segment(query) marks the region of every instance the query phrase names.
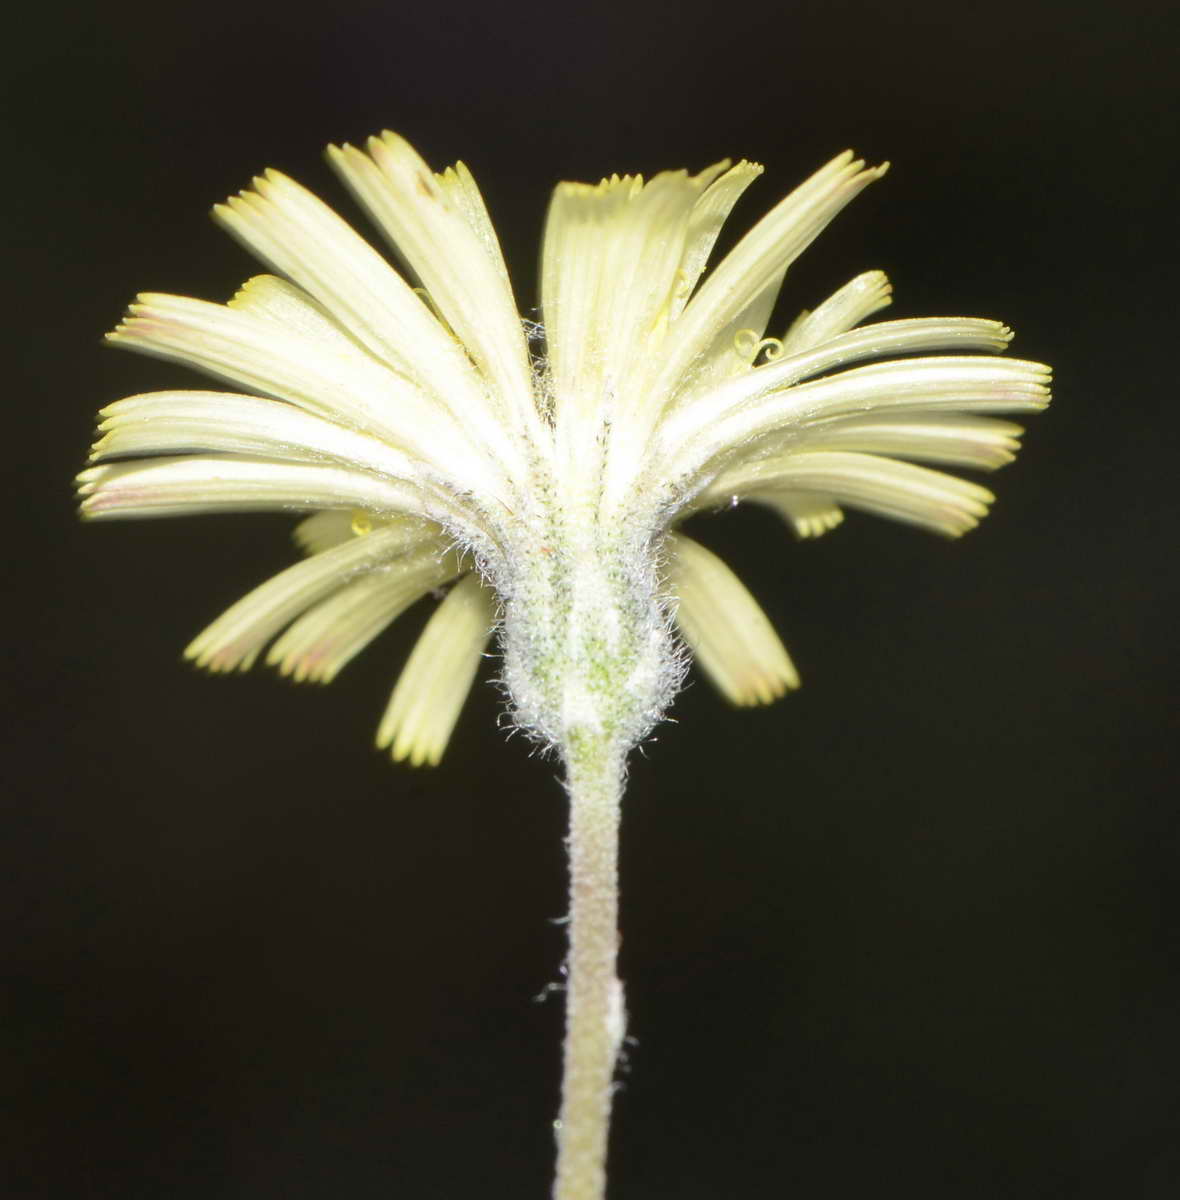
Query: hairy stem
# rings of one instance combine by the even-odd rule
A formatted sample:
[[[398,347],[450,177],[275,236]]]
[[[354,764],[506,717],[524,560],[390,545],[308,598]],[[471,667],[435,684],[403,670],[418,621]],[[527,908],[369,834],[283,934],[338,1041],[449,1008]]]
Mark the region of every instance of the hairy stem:
[[[570,804],[570,867],[569,954],[567,962],[567,1022],[564,1055],[562,1104],[557,1129],[558,1153],[554,1200],[602,1200],[605,1193],[607,1143],[615,1064],[626,1026],[622,984],[615,974],[618,943],[618,840],[625,753],[607,736],[574,734],[564,748]]]

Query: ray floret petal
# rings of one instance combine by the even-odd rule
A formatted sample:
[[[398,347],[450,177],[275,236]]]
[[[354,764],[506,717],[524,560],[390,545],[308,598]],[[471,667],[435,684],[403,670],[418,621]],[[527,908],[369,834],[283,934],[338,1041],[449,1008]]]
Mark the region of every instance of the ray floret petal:
[[[475,573],[468,574],[453,587],[431,617],[418,640],[400,676],[379,727],[376,742],[379,748],[389,748],[394,761],[407,761],[412,765],[436,765],[440,760],[469,691],[494,628],[496,618],[494,595]]]
[[[766,615],[735,574],[716,555],[681,533],[669,537],[669,586],[676,601],[675,620],[696,660],[725,697],[738,706],[767,704],[800,685],[798,673]]]

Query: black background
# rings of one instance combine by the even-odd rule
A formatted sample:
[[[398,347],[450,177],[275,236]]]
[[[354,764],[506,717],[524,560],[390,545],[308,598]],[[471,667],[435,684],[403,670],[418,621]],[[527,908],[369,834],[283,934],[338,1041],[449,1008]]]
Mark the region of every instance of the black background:
[[[550,1184],[561,1000],[532,1003],[562,961],[564,802],[554,768],[497,729],[498,694],[481,683],[439,770],[395,768],[368,747],[387,692],[425,614],[415,609],[327,690],[300,689],[265,675],[207,679],[180,665],[180,647],[224,606],[293,559],[284,517],[79,525],[70,493],[98,407],[127,393],[200,381],[178,368],[105,351],[98,340],[138,289],[226,299],[255,266],[205,215],[264,165],[282,167],[359,221],[319,155],[324,144],[396,127],[437,166],[463,156],[484,188],[524,307],[534,303],[539,229],[552,182],[753,156],[768,168],[733,216],[739,230],[845,144],[895,165],[792,269],[778,324],[864,268],[886,268],[897,290],[893,315],[993,315],[1016,327],[1015,353],[1055,364],[1058,401],[1031,426],[1021,459],[997,476],[994,515],[955,545],[863,516],[816,544],[795,545],[771,516],[739,510],[696,527],[747,580],[783,633],[806,680],[802,692],[765,711],[733,712],[696,678],[634,768],[624,817],[623,966],[635,1039],[612,1134],[612,1200],[795,1195],[827,1199],[895,1189],[917,1197],[1170,1197],[1180,1192],[1180,842],[1174,797],[1176,454],[1176,27],[1166,3],[657,5],[330,4],[306,10],[245,4],[31,8],[5,49],[6,286],[7,672],[0,1030],[5,1196],[73,1198],[544,1197]]]

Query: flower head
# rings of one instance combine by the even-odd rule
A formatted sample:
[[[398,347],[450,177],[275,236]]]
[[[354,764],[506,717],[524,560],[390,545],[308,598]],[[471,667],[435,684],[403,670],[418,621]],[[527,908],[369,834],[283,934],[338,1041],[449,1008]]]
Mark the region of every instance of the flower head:
[[[927,465],[989,470],[1011,461],[1022,429],[999,416],[1038,411],[1048,403],[1046,367],[999,357],[1012,335],[996,321],[952,317],[860,323],[890,303],[890,284],[879,270],[861,274],[777,336],[765,334],[787,268],[847,203],[884,172],[842,153],[797,187],[706,272],[722,222],[761,168],[748,162],[556,187],[545,228],[541,280],[542,352],[532,352],[486,206],[464,164],[434,174],[404,140],[387,132],[362,149],[332,146],[328,158],[405,264],[400,272],[310,192],[273,170],[213,212],[273,273],[250,278],[227,304],[143,293],[110,338],[116,345],[185,362],[238,389],[153,392],[105,408],[89,466],[79,477],[83,515],[102,518],[266,509],[307,513],[294,534],[306,557],[239,601],[192,641],[186,655],[211,671],[246,669],[261,655],[295,680],[327,681],[417,599],[447,587],[402,673],[378,730],[378,743],[414,763],[438,762],[495,627],[502,628],[506,681],[522,726],[553,742],[584,726],[607,728],[625,745],[643,735],[674,694],[683,666],[671,625],[731,702],[765,704],[799,683],[787,652],[754,599],[721,559],[675,528],[690,513],[748,500],[776,510],[798,538],[821,536],[854,507],[956,537],[976,525],[993,498],[985,488]]]

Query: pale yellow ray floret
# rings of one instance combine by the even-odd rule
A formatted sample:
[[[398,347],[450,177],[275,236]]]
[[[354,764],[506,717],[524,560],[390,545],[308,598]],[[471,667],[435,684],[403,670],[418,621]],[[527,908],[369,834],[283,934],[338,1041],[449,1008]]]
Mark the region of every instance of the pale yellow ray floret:
[[[614,176],[597,184],[561,183],[554,190],[546,221],[541,288],[553,385],[559,409],[576,408],[573,418],[596,417],[606,388],[616,392],[649,366],[653,347],[682,309],[698,279],[725,215],[761,168],[743,162],[733,168],[725,160],[693,176],[682,170],[661,172],[646,181],[640,176]]]
[[[801,441],[808,449],[848,450],[989,471],[1013,462],[1024,429],[1019,425],[993,418],[954,413],[882,413],[834,420],[814,426]]]
[[[279,171],[270,170],[252,180],[252,186],[213,209],[215,219],[262,259],[310,295],[380,362],[427,387],[443,400],[449,395],[478,402],[481,398],[470,363],[410,285],[336,213],[306,189]]]
[[[316,415],[368,433],[410,453],[443,474],[467,439],[459,423],[419,388],[343,338],[332,346],[319,337],[308,338],[298,324],[294,328],[263,316],[255,304],[221,305],[179,296],[143,292],[108,340],[115,344],[191,364],[226,380],[278,398]],[[451,458],[445,463],[439,460],[440,440],[451,446]]]
[[[848,150],[820,169],[762,218],[706,277],[669,333],[649,402],[658,413],[691,377],[691,368],[696,360],[718,350],[729,351],[726,336],[731,322],[779,278],[831,220],[866,186],[883,175],[889,164],[869,169]]]
[[[428,593],[455,578],[461,571],[459,556],[451,550],[440,554],[437,545],[430,542],[367,571],[306,611],[272,645],[266,661],[297,682],[330,682],[336,674],[404,611]]]
[[[419,512],[424,505],[420,491],[396,481],[330,465],[295,463],[233,455],[200,455],[156,457],[101,464],[83,470],[76,478],[82,516],[89,519],[119,519],[189,515],[218,512],[282,511],[295,512],[335,507],[368,507],[383,513]]]
[[[427,543],[440,558],[446,543],[437,538],[428,522],[406,520],[391,522],[362,537],[353,538],[315,554],[277,574],[243,597],[196,637],[185,650],[185,656],[201,667],[216,672],[244,670],[251,666],[263,646],[300,615],[356,578]]]
[[[764,323],[784,274],[794,260],[851,199],[886,170],[888,164],[872,169],[846,151],[813,175],[756,224],[707,276],[670,327],[646,367],[628,388],[629,432],[608,460],[604,487],[607,505],[626,504],[626,493],[648,454],[654,437],[667,412],[675,409],[679,399],[715,377],[715,361],[723,356],[727,370],[732,357],[735,326],[753,313]],[[658,459],[650,465],[660,474],[667,464]]]
[[[416,643],[394,689],[376,735],[377,747],[389,750],[393,758],[416,766],[438,764],[470,690],[496,621],[495,596],[474,572],[459,580],[434,612]]]
[[[192,452],[245,455],[283,461],[357,468],[419,486],[423,481],[422,465],[382,439],[346,427],[296,407],[257,396],[195,390],[147,393],[120,400],[103,409],[90,461],[137,456],[147,457]]]
[[[486,395],[507,428],[515,427],[535,442],[541,435],[539,415],[533,402],[531,369],[526,341],[501,254],[489,222],[478,215],[482,202],[469,175],[453,173],[450,182],[441,181],[404,139],[388,131],[366,143],[367,154],[349,145],[328,147],[329,161],[421,281],[434,304],[489,385]]]
[[[345,361],[352,361],[358,354],[397,374],[396,368],[370,353],[359,339],[355,336],[307,292],[287,279],[271,274],[260,274],[248,278],[227,302],[227,307],[249,313],[318,346],[324,353],[342,356]]]
[[[675,602],[675,622],[696,660],[726,698],[740,706],[770,703],[800,685],[799,677],[784,646],[764,612],[737,577],[720,558],[690,538],[678,533],[669,537],[667,583]]]
[[[1042,364],[1020,360],[950,355],[875,363],[770,391],[735,380],[743,388],[730,395],[731,383],[717,389],[718,395],[702,400],[693,414],[678,414],[668,421],[661,435],[660,458],[673,478],[714,477],[732,463],[740,465],[756,454],[807,448],[810,431],[836,418],[858,418],[868,414],[983,414],[1041,411],[1049,402],[1049,371]],[[778,363],[749,373],[776,370]]]
[[[382,257],[323,202],[282,173],[272,170],[254,179],[252,187],[214,208],[214,217],[261,258],[304,291],[377,361],[430,396],[439,411],[455,427],[450,441],[454,468],[484,493],[503,500],[515,479],[518,485],[525,465],[522,449],[503,420],[491,392],[463,348],[410,285]],[[494,453],[479,453],[481,445]],[[420,431],[428,434],[434,422]]]
[[[750,437],[797,433],[805,423],[841,415],[856,415],[891,404],[928,403],[932,397],[953,408],[960,397],[969,408],[973,385],[990,403],[999,399],[997,384],[1025,372],[1033,382],[1041,365],[1003,359],[989,375],[979,353],[998,354],[1008,346],[1012,332],[999,322],[967,318],[918,318],[879,323],[840,334],[813,348],[784,356],[778,352],[767,362],[686,396],[661,426],[660,440],[666,454],[675,454],[682,446],[721,440],[709,436],[717,423],[725,421],[736,442],[721,441],[729,449],[740,449]],[[843,369],[872,358],[954,350],[956,356],[904,359],[857,370]],[[734,350],[748,361],[758,347],[745,348],[739,343]],[[890,373],[879,368],[906,368]]]
[[[789,355],[811,349],[829,339],[849,331],[871,315],[887,307],[892,301],[892,285],[883,271],[873,270],[859,274],[834,293],[813,311],[800,313],[781,338],[782,354]]]
[[[818,537],[838,527],[844,519],[843,511],[831,496],[820,493],[765,490],[749,495],[750,499],[779,513],[799,539],[808,539]]]
[[[400,675],[380,727],[376,744],[382,748],[389,748],[395,760],[416,766],[437,764],[449,740],[495,625],[494,593],[473,572],[461,577],[428,621]],[[307,554],[316,555],[365,535],[374,527],[373,517],[361,510],[337,510],[318,513],[301,521],[294,532],[295,541]],[[271,651],[271,662],[282,657],[278,642]],[[417,522],[420,529],[431,530],[430,522]],[[305,671],[302,678],[319,678],[310,671]]]
[[[979,523],[995,496],[982,486],[935,470],[871,454],[828,451],[802,451],[741,464],[722,475],[700,499],[720,504],[733,494],[756,499],[763,493],[812,492],[840,503],[951,536],[959,536]]]

